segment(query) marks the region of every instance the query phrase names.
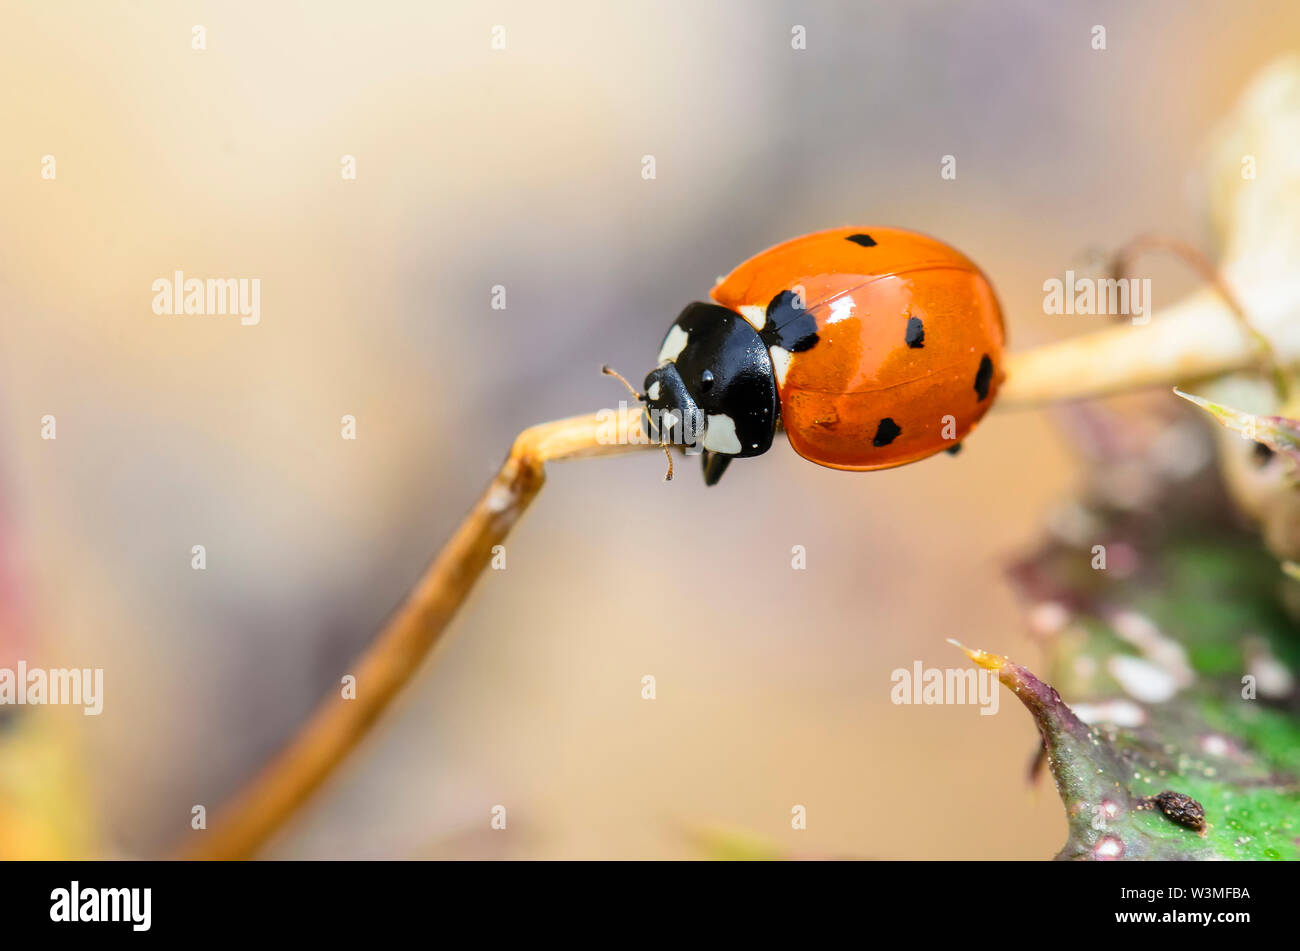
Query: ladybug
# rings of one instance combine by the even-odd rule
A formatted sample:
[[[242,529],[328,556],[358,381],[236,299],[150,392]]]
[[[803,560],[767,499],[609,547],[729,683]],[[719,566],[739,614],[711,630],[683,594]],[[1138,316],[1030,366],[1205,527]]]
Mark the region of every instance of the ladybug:
[[[770,448],[780,422],[795,452],[816,464],[843,470],[871,470],[900,466],[946,450],[953,451],[988,410],[1003,379],[1004,325],[994,290],[976,265],[949,245],[917,233],[895,228],[841,228],[806,235],[771,248],[744,262],[711,290],[712,303],[690,303],[669,328],[658,355],[658,365],[644,380],[642,427],[661,446],[675,441],[702,455],[705,483],[716,484],[733,458],[761,455]]]

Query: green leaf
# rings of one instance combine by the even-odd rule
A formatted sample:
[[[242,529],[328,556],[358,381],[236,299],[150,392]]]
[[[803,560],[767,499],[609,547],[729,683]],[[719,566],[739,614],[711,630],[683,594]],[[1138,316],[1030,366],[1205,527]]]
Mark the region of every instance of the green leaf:
[[[1069,837],[1059,859],[1300,859],[1300,582],[1281,572],[1260,541],[1236,520],[1211,469],[1194,478],[1156,478],[1158,489],[1142,506],[1116,506],[1094,487],[1081,500],[1096,540],[1054,538],[1013,568],[1012,576],[1035,610],[1053,621],[1043,633],[1045,680],[1014,663],[979,651],[966,652],[1014,691],[1034,717],[1069,821]],[[1141,452],[1099,461],[1093,481],[1104,485],[1106,465],[1142,466]],[[1098,546],[1109,555],[1109,564],[1096,558]]]

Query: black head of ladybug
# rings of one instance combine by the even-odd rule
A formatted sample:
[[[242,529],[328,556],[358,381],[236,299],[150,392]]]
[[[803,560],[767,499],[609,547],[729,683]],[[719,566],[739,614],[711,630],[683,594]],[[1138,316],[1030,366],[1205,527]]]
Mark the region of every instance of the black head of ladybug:
[[[688,452],[702,452],[706,485],[716,484],[732,458],[759,455],[771,448],[780,409],[770,355],[757,330],[736,312],[716,304],[694,303],[687,306],[669,329],[659,353],[659,365],[644,379],[646,408],[641,422],[645,431],[655,442],[682,444]]]

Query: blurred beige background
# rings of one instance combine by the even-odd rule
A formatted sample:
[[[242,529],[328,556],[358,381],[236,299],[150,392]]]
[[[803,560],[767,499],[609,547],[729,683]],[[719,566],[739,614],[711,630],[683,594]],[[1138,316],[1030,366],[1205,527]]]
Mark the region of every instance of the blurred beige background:
[[[283,743],[400,600],[524,425],[617,402],[621,391],[597,372],[604,361],[639,380],[675,313],[748,255],[798,233],[849,223],[901,225],[942,236],[978,261],[1000,291],[1015,349],[1095,328],[1090,319],[1043,316],[1042,282],[1152,228],[1208,245],[1200,173],[1210,130],[1252,72],[1298,33],[1294,3],[733,3],[233,3],[9,4],[0,19],[0,489],[20,622],[9,622],[5,656],[107,669],[104,715],[64,717],[95,850],[152,855],[187,836],[192,804],[214,808]],[[992,718],[971,707],[894,707],[888,697],[894,667],[962,665],[948,636],[1032,663],[1038,658],[1003,572],[1074,486],[1077,462],[1047,414],[992,415],[961,456],[868,475],[817,469],[780,444],[706,492],[694,464],[665,486],[658,455],[560,465],[509,545],[507,571],[488,572],[431,665],[359,752],[267,854],[279,857],[699,857],[694,829],[731,829],[794,854],[904,858],[1049,858],[1064,840],[1065,822],[1051,785],[1024,786],[1036,731],[1009,696]],[[179,268],[190,276],[261,278],[261,323],[153,314],[151,282]],[[1190,286],[1175,267],[1153,267],[1159,296]],[[488,832],[489,808],[508,806],[508,832]],[[808,831],[790,831],[791,804],[808,807]],[[341,415],[357,416],[359,439],[340,440]],[[657,677],[658,700],[640,700],[640,677]],[[207,546],[207,571],[190,570],[192,545]],[[939,178],[942,155],[957,156],[957,181]],[[58,440],[40,439],[42,415],[57,416]],[[490,309],[491,286],[507,287],[508,309]],[[807,571],[790,570],[794,544],[807,547]],[[1091,49],[1092,25],[1107,27],[1108,50]],[[793,25],[807,27],[807,50],[790,49]],[[642,155],[656,156],[657,180],[641,179]],[[356,156],[357,180],[340,177],[341,156]],[[630,570],[644,576],[644,597],[629,597]],[[495,24],[505,26],[506,50],[489,48]],[[193,25],[206,28],[206,50],[191,49]],[[45,154],[57,160],[56,180],[40,177]]]

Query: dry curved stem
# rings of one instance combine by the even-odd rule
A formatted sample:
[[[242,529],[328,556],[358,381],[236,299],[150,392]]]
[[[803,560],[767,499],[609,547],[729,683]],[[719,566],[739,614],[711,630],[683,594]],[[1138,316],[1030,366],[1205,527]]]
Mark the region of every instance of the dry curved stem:
[[[1288,382],[1268,337],[1257,329],[1220,271],[1202,251],[1186,241],[1161,235],[1147,234],[1133,239],[1123,246],[1114,254],[1111,264],[1111,276],[1118,280],[1124,279],[1139,256],[1153,250],[1162,250],[1172,253],[1193,268],[1205,283],[1211,286],[1221,297],[1244,332],[1250,337],[1257,352],[1260,367],[1270,379],[1280,404],[1288,401]]]
[[[215,817],[212,830],[197,833],[181,853],[188,858],[231,859],[253,856],[331,774],[421,666],[489,562],[493,546],[502,542],[541,488],[548,461],[606,456],[663,447],[640,434],[640,404],[538,425],[521,432],[497,475],[397,611],[351,670],[356,677],[355,699],[347,700],[331,691],[289,744]],[[1248,333],[1213,295],[1203,295],[1176,306],[1147,325],[1114,328],[1006,358],[1007,375],[996,408],[1034,407],[1055,400],[1091,397],[1142,387],[1169,385],[1258,365],[1258,354]],[[1300,354],[1283,355],[1300,363]]]
[[[1166,308],[1145,324],[1118,325],[1007,357],[1007,379],[998,395],[998,407],[1035,407],[1050,402],[1101,397],[1139,389],[1172,386],[1260,367],[1261,355],[1252,331],[1266,333],[1274,361],[1283,368],[1300,365],[1300,333],[1295,332],[1300,312],[1300,293],[1286,284],[1252,298],[1253,329],[1244,326],[1215,290],[1204,290]]]
[[[345,757],[421,665],[491,559],[493,547],[502,542],[544,484],[546,461],[612,455],[659,444],[611,444],[607,435],[613,424],[638,430],[640,406],[629,409],[575,417],[531,427],[519,435],[503,465],[476,504],[351,672],[355,675],[355,699],[346,700],[336,691],[326,697],[292,741],[216,816],[211,831],[193,833],[197,838],[183,850],[183,858],[232,859],[252,856],[310,796]]]

